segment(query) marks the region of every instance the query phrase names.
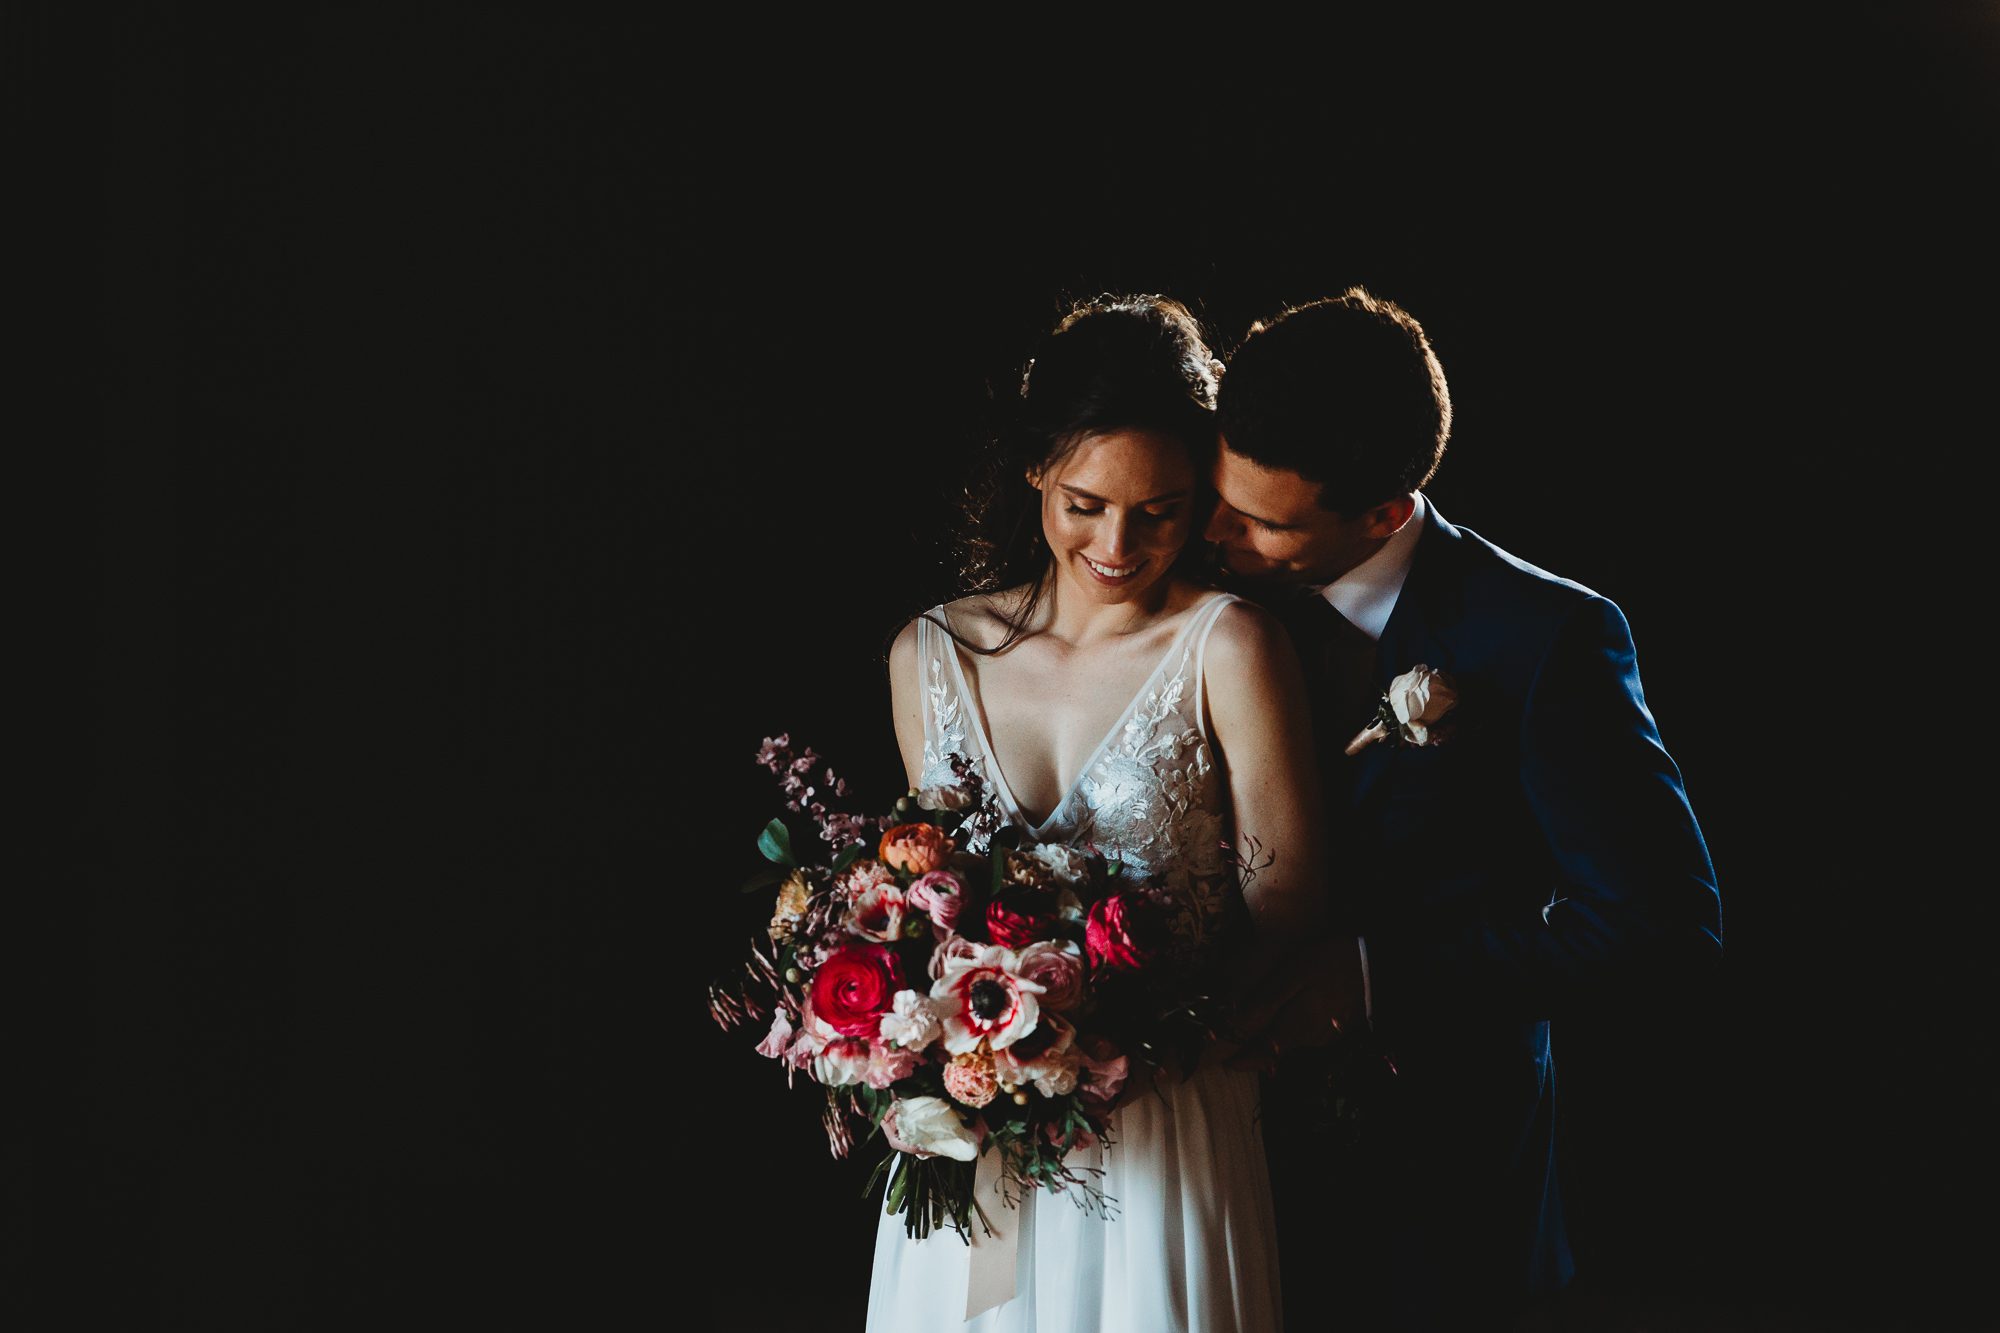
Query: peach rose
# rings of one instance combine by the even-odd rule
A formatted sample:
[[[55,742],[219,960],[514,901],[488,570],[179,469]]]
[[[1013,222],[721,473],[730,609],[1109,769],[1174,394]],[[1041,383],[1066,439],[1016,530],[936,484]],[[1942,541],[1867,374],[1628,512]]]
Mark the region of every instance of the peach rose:
[[[883,834],[879,852],[881,860],[894,869],[916,876],[922,876],[946,867],[956,845],[937,826],[927,823],[912,823],[894,826]]]
[[[978,1108],[991,1104],[999,1092],[994,1059],[981,1051],[969,1051],[956,1056],[944,1069],[943,1083],[953,1099],[967,1106]]]

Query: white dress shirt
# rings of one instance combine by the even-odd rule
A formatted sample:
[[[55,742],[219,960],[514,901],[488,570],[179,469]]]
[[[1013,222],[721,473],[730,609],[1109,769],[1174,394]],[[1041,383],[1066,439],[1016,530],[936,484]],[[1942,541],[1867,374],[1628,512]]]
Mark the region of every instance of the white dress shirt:
[[[1331,606],[1372,639],[1380,641],[1411,568],[1415,549],[1427,520],[1428,504],[1421,491],[1417,493],[1411,518],[1370,557],[1319,590]]]
[[[1409,520],[1370,557],[1319,590],[1321,594],[1335,610],[1378,643],[1392,615],[1413,563],[1414,553],[1427,520],[1429,506],[1421,491],[1414,495],[1415,506]],[[1358,938],[1365,1012],[1372,1021],[1372,986],[1365,938]]]

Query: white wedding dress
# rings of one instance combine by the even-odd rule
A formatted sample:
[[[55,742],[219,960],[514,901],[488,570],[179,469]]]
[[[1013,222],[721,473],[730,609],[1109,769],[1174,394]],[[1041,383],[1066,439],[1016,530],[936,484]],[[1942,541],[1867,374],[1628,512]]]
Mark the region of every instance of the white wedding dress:
[[[1019,1210],[1014,1297],[969,1321],[964,1320],[971,1249],[949,1228],[913,1242],[900,1214],[879,1217],[866,1329],[879,1333],[1271,1333],[1281,1326],[1277,1249],[1268,1175],[1258,1115],[1259,1083],[1254,1073],[1209,1066],[1125,1105],[1112,1119],[1113,1144],[1077,1150],[1066,1160],[1074,1168],[1102,1168],[1098,1183],[1115,1204],[1110,1220],[1067,1196],[1027,1192]],[[1211,758],[1203,699],[1202,653],[1213,624],[1234,597],[1223,593],[1187,612],[1187,623],[1056,809],[1038,826],[1023,816],[992,753],[953,640],[929,620],[918,621],[918,652],[925,694],[924,786],[950,781],[949,755],[963,754],[984,778],[1001,814],[1039,839],[1092,846],[1172,890],[1180,938],[1198,944],[1217,926],[1238,889],[1219,849],[1227,796]]]

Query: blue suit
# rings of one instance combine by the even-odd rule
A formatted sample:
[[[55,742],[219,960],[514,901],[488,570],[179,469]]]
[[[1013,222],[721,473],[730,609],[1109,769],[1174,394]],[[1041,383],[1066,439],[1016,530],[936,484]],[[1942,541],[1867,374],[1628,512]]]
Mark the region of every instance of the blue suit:
[[[1721,921],[1715,875],[1676,766],[1664,748],[1641,690],[1629,628],[1617,606],[1576,583],[1553,576],[1448,523],[1432,507],[1406,581],[1372,659],[1373,693],[1419,662],[1450,673],[1460,693],[1448,742],[1422,748],[1379,743],[1350,758],[1340,748],[1367,720],[1316,696],[1315,723],[1326,780],[1334,918],[1367,941],[1375,1032],[1400,1071],[1358,1147],[1319,1155],[1318,1208],[1345,1213],[1347,1256],[1287,1252],[1284,1257],[1377,1289],[1363,1316],[1405,1328],[1504,1327],[1506,1310],[1567,1283],[1572,1269],[1554,1170],[1550,1019],[1710,970],[1721,954]],[[1274,1146],[1280,1172],[1298,1171],[1300,1143]],[[1339,1302],[1324,1321],[1293,1314],[1307,1328],[1338,1323]],[[1325,679],[1302,642],[1309,682]]]

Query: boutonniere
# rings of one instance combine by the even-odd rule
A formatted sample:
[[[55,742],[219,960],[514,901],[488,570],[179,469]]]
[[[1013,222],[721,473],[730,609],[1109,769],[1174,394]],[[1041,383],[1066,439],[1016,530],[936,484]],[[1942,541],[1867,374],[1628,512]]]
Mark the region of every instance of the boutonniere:
[[[1455,685],[1445,672],[1420,664],[1395,678],[1381,697],[1373,720],[1346,745],[1345,753],[1351,757],[1377,741],[1392,738],[1397,745],[1425,746],[1438,744],[1447,739],[1450,728],[1445,720],[1458,701]]]

